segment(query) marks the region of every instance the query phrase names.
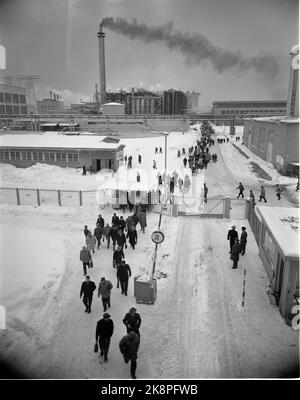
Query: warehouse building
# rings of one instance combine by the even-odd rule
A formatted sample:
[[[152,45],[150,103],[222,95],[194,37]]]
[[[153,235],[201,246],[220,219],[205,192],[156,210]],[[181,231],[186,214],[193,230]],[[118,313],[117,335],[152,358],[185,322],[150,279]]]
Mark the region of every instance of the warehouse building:
[[[14,165],[17,167],[28,167],[37,163],[43,163],[65,167],[70,167],[75,168],[84,166],[88,167],[92,166],[95,172],[103,169],[111,169],[115,171],[118,169],[120,163],[123,159],[123,150],[125,146],[119,143],[120,140],[112,137],[82,134],[78,135],[65,135],[54,133],[46,133],[44,134],[22,134],[4,135],[0,136],[0,162]]]
[[[250,117],[280,115],[285,115],[287,107],[287,101],[281,100],[277,101],[213,101],[213,117],[217,118],[220,117]]]

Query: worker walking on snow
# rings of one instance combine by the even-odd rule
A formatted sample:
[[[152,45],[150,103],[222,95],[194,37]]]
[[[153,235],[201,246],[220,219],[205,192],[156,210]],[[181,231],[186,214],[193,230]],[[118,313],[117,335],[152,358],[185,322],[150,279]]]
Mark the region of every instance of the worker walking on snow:
[[[94,253],[95,253],[95,249],[96,243],[97,242],[95,236],[90,232],[89,232],[86,238],[86,245],[88,249]]]
[[[232,248],[236,238],[238,239],[238,234],[236,230],[236,226],[234,224],[228,232],[227,239],[228,240],[230,241],[230,249],[229,253],[233,252],[232,251]]]
[[[80,260],[82,261],[83,267],[84,276],[86,276],[87,272],[87,266],[88,268],[90,267],[90,263],[92,259],[91,256],[90,252],[87,248],[86,246],[83,246],[81,251],[80,252]]]
[[[207,185],[204,183],[204,203],[207,203],[207,199],[208,189]]]
[[[95,338],[96,338],[96,344],[97,346],[99,342],[100,354],[102,356],[104,356],[104,361],[108,361],[107,355],[108,355],[109,348],[112,335],[113,335],[114,327],[113,321],[110,319],[111,315],[107,312],[103,314],[103,318],[97,322]]]
[[[267,202],[265,195],[266,197],[266,194],[264,186],[261,186],[260,196],[259,201],[260,201],[260,203],[263,198],[265,203]]]
[[[234,243],[232,247],[231,255],[230,258],[233,262],[233,269],[237,268],[239,259],[240,250],[240,246],[238,238],[235,238]]]
[[[276,183],[276,187],[275,189],[276,195],[279,201],[281,198],[282,188],[277,184]]]
[[[128,284],[129,277],[131,277],[131,270],[129,265],[127,264],[126,264],[125,260],[122,260],[121,263],[117,269],[117,273],[121,287],[121,293],[127,296]]]
[[[90,278],[87,274],[86,279],[86,281],[82,282],[80,293],[80,298],[81,298],[83,294],[83,302],[86,308],[85,311],[86,312],[90,313],[91,311],[91,307],[93,296],[93,292],[95,291],[96,287],[95,283],[92,281],[90,281]]]
[[[242,256],[243,254],[244,256],[246,247],[247,241],[247,236],[246,227],[242,227],[242,231],[240,239],[240,250]]]
[[[98,298],[99,298],[101,294],[101,297],[104,310],[102,311],[106,312],[108,306],[109,309],[111,305],[110,303],[110,300],[111,290],[113,287],[112,283],[108,280],[105,279],[105,277],[102,277],[98,288]]]
[[[136,308],[132,307],[123,319],[123,323],[124,323],[127,329],[127,333],[128,333],[133,330],[133,331],[139,335],[140,335],[139,329],[142,321],[139,313],[135,312],[137,311]]]
[[[131,359],[131,365],[130,369],[131,375],[133,379],[136,379],[137,355],[140,343],[140,337],[133,331],[131,331],[131,332],[123,337],[119,343],[119,347],[120,351],[124,358],[125,363],[128,363]]]
[[[239,189],[239,193],[237,197],[237,199],[241,196],[243,198],[244,198],[243,191],[244,193],[244,188],[241,182],[240,182],[237,188],[235,189]]]

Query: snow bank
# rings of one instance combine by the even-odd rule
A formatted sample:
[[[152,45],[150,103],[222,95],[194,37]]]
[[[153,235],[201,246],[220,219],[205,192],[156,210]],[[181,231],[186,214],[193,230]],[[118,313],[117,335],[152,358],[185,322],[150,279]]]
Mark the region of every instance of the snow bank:
[[[0,229],[1,247],[0,245],[1,277],[0,304],[4,305],[6,309],[8,319],[15,318],[23,320],[29,304],[29,300],[42,291],[56,291],[64,270],[64,255],[63,240],[57,232],[44,230],[42,235],[40,230],[26,227],[17,227],[6,225],[1,225]]]

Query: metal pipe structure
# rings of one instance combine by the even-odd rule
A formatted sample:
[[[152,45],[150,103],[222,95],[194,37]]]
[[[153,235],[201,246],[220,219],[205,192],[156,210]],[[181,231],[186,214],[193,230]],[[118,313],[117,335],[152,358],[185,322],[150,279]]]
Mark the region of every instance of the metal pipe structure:
[[[99,53],[99,68],[100,98],[100,105],[105,104],[106,100],[106,86],[105,65],[105,44],[104,40],[105,38],[105,34],[103,31],[102,25],[100,23],[99,30],[99,31],[97,35],[98,39]]]

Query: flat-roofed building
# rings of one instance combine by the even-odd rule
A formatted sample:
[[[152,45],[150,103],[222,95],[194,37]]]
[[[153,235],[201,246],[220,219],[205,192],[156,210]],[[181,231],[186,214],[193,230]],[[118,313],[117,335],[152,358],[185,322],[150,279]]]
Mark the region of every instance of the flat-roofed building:
[[[89,168],[91,165],[96,172],[102,169],[108,169],[117,170],[123,157],[123,149],[125,146],[119,143],[119,139],[107,136],[100,136],[86,133],[78,135],[66,135],[54,133],[34,134],[15,134],[11,135],[7,134],[0,136],[0,162],[14,165],[17,167],[28,167],[37,163],[43,163],[65,167],[81,167],[84,165]]]
[[[221,117],[225,118],[240,117],[248,117],[280,115],[285,115],[287,107],[287,102],[288,101],[284,100],[272,101],[213,101],[213,117],[216,118]]]

